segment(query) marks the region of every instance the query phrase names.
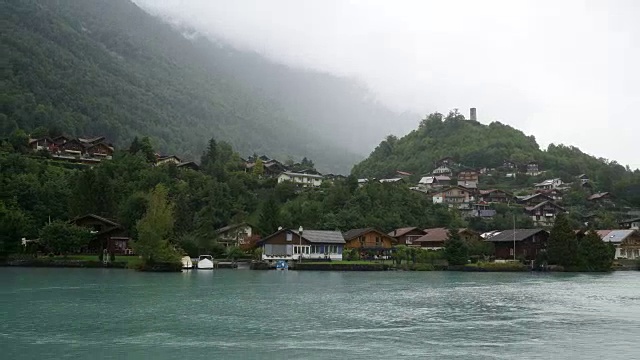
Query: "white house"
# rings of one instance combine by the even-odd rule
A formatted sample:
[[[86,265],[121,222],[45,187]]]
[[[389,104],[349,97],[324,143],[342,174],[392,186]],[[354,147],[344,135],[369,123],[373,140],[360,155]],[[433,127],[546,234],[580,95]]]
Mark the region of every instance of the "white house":
[[[314,174],[308,174],[289,172],[284,172],[278,176],[278,183],[280,183],[288,181],[302,187],[317,187],[321,186],[323,180],[323,176]]]
[[[453,174],[451,169],[448,167],[444,166],[440,166],[434,170],[433,171],[433,175],[451,176]]]
[[[345,242],[342,232],[337,231],[309,230],[299,231],[288,229],[282,229],[262,239],[259,243],[262,249],[262,260],[267,261],[271,261],[283,260],[287,261],[312,259],[314,260],[323,259],[334,261],[338,261],[342,260],[342,254]]]
[[[419,186],[423,188],[430,189],[447,186],[449,186],[451,182],[451,178],[447,176],[428,176],[422,177],[419,182]]]
[[[620,259],[640,259],[640,234],[639,230],[627,229],[625,230],[601,230],[597,231],[604,242],[608,242],[615,246],[615,258]]]
[[[563,185],[563,181],[559,178],[554,178],[556,179],[548,179],[540,183],[538,183],[534,185],[535,189],[540,190],[547,190],[556,189],[562,186]]]

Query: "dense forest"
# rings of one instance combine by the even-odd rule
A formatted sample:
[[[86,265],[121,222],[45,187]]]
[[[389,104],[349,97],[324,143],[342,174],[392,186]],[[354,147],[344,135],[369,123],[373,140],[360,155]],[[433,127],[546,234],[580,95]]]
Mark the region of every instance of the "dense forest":
[[[357,82],[317,72],[294,69],[273,63],[254,53],[242,52],[220,42],[212,42],[185,29],[176,28],[147,13],[128,0],[42,1],[1,0],[0,4],[3,20],[3,30],[0,34],[0,46],[6,66],[2,67],[2,91],[0,95],[0,136],[7,136],[18,126],[28,132],[40,126],[62,130],[72,135],[105,136],[117,145],[125,145],[136,136],[148,136],[162,153],[174,153],[195,161],[209,138],[228,141],[242,154],[266,153],[279,158],[313,157],[321,171],[347,173],[350,166],[369,149],[368,145],[380,138],[400,116],[382,106]],[[363,126],[372,122],[380,126]]]
[[[493,178],[485,177],[480,181],[479,187],[495,187],[515,190],[529,186],[548,178],[557,177],[568,183],[573,182],[578,175],[585,174],[594,182],[596,191],[611,192],[625,204],[640,207],[640,170],[633,171],[629,168],[615,162],[585,154],[576,147],[552,144],[542,151],[533,136],[528,136],[516,129],[498,122],[485,125],[476,121],[466,120],[464,116],[455,110],[446,115],[438,113],[431,114],[422,120],[418,128],[402,138],[389,136],[378,145],[368,158],[355,166],[352,171],[353,175],[360,178],[382,178],[394,176],[397,170],[415,173],[416,177],[427,174],[437,167],[438,160],[449,156],[462,167],[500,169],[506,160],[522,166],[533,161],[537,162],[543,174],[537,177],[520,176],[508,182],[504,177],[504,173],[497,172]]]

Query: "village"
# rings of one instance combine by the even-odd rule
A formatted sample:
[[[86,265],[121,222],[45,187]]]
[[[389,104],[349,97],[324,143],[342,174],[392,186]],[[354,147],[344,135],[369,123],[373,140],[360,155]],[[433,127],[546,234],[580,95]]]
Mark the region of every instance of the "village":
[[[491,179],[498,176],[510,179],[523,176],[542,178],[545,172],[538,163],[517,164],[507,160],[499,169],[473,168],[457,163],[452,157],[438,160],[430,174],[418,175],[398,170],[394,177],[379,179],[356,179],[359,188],[375,181],[390,186],[405,187],[429,199],[432,203],[447,207],[465,219],[474,218],[489,219],[496,215],[495,206],[515,207],[531,220],[533,228],[516,228],[514,219],[514,228],[482,232],[471,229],[423,228],[407,226],[389,232],[374,228],[349,229],[341,231],[322,229],[289,229],[280,227],[275,233],[261,234],[257,227],[247,222],[233,223],[216,230],[217,242],[226,248],[240,248],[255,259],[272,266],[281,261],[294,263],[306,261],[389,260],[400,246],[441,253],[445,248],[453,230],[466,242],[490,244],[491,253],[485,254],[485,259],[498,262],[515,261],[532,264],[545,250],[550,236],[550,230],[558,216],[568,212],[562,205],[563,195],[573,187],[584,189],[589,195],[586,200],[593,209],[608,209],[616,207],[614,194],[593,192],[591,180],[583,173],[568,184],[559,178],[544,179],[518,195],[505,190],[483,186],[481,179]],[[320,174],[306,157],[301,163],[284,163],[266,156],[254,155],[240,161],[245,172],[281,183],[291,183],[300,191],[312,191],[346,179],[344,175]],[[60,136],[55,138],[44,137],[29,140],[29,147],[36,153],[45,152],[54,160],[91,166],[99,162],[112,159],[115,149],[104,137],[78,138]],[[121,256],[135,256],[128,231],[117,221],[94,214],[86,214],[68,221],[72,224],[90,229],[94,239],[80,252],[88,254],[106,253]],[[602,240],[615,248],[615,260],[640,260],[640,217],[631,212],[616,228],[595,230]],[[200,166],[192,161],[185,161],[174,155],[156,154],[153,166],[173,166],[191,171],[200,171]],[[586,215],[584,228],[575,231],[578,238],[585,235],[589,226],[590,217]],[[23,245],[27,246],[32,240],[23,239]]]

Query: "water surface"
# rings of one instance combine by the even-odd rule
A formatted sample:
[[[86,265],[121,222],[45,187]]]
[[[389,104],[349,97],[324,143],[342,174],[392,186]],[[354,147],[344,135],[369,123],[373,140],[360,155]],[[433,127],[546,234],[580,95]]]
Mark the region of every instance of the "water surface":
[[[77,359],[324,359],[329,358],[372,359],[404,358],[413,359],[634,359],[640,355],[640,272],[622,272],[602,275],[568,274],[417,272],[295,272],[224,270],[175,274],[148,274],[125,270],[0,268],[0,359],[66,358]]]

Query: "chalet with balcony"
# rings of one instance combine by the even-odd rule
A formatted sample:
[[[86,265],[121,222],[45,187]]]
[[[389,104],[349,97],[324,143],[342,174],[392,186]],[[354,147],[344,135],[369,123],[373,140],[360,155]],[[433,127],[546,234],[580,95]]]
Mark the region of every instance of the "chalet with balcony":
[[[364,228],[362,229],[352,229],[343,234],[345,241],[345,248],[358,249],[362,256],[386,257],[391,255],[392,248],[398,241],[394,238],[374,228]]]
[[[444,176],[451,177],[453,173],[451,169],[452,168],[450,168],[446,166],[442,165],[433,170],[432,175],[437,176]]]
[[[597,193],[590,195],[587,199],[591,204],[595,204],[600,206],[609,207],[614,206],[614,202],[613,201],[614,197],[611,193],[607,192],[603,192],[601,193]]]
[[[543,229],[517,229],[513,230],[507,230],[498,232],[494,232],[483,241],[493,243],[495,250],[495,258],[498,260],[509,260],[523,258],[528,261],[532,261],[536,259],[537,255],[542,252],[546,251],[549,236],[549,232]]]
[[[396,239],[398,245],[415,246],[420,246],[415,241],[426,234],[425,230],[415,227],[407,227],[403,228],[399,228],[387,234],[389,236]]]
[[[94,237],[90,242],[87,249],[87,253],[100,254],[105,248],[111,254],[132,255],[133,251],[130,246],[130,238],[128,233],[124,227],[118,223],[112,220],[93,214],[87,214],[69,221],[69,223],[82,227],[88,228]]]
[[[534,192],[538,193],[543,194],[550,198],[554,201],[562,201],[563,197],[563,193],[560,189],[556,188],[552,189],[546,190],[537,190]]]
[[[459,172],[457,176],[457,180],[460,182],[472,182],[477,183],[479,180],[479,172],[475,170],[463,170]]]
[[[541,193],[537,193],[535,194],[519,197],[517,197],[517,202],[525,206],[534,206],[546,201],[555,201],[550,197],[545,194]]]
[[[226,247],[232,247],[234,246],[239,247],[245,244],[246,241],[256,235],[256,229],[251,225],[247,223],[240,223],[226,226],[216,230],[216,235],[217,233],[219,243]]]
[[[470,190],[459,186],[452,187],[446,188],[438,192],[433,195],[432,200],[434,204],[445,204],[454,207],[458,207],[463,204],[467,204],[473,200]]]
[[[596,231],[603,241],[612,244],[615,248],[615,259],[640,259],[640,231],[632,229],[625,229],[623,230],[598,230]],[[579,233],[578,236],[584,235],[584,233]]]
[[[323,177],[322,175],[308,174],[297,173],[291,172],[284,172],[278,176],[278,183],[291,182],[299,187],[318,187],[322,185]]]
[[[342,260],[342,254],[345,243],[342,233],[335,231],[309,230],[299,231],[291,229],[282,229],[260,240],[258,243],[262,250],[262,260],[271,262],[279,260],[291,261],[294,260],[329,260],[338,261]]]
[[[445,187],[451,185],[451,178],[448,176],[427,176],[421,178],[419,182],[418,187],[428,190],[431,189],[435,189]]]
[[[502,203],[507,204],[515,201],[516,197],[512,194],[502,190],[496,189],[491,189],[489,190],[480,190],[478,197],[478,202],[490,204],[491,203]]]
[[[41,137],[43,138],[33,139],[29,139],[28,146],[34,151],[41,151],[39,150],[52,151],[56,147],[56,143],[49,137]]]
[[[530,176],[537,176],[541,174],[542,173],[539,168],[539,164],[536,162],[529,162],[526,166],[526,174]]]
[[[525,212],[533,221],[536,226],[551,226],[553,225],[558,214],[566,212],[564,208],[552,201],[545,201],[533,206],[525,206]]]
[[[155,165],[158,166],[171,164],[178,165],[183,162],[182,161],[178,156],[174,155],[158,155],[156,159]]]

